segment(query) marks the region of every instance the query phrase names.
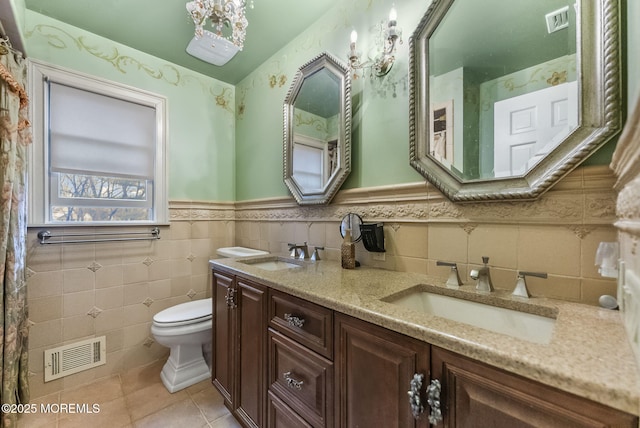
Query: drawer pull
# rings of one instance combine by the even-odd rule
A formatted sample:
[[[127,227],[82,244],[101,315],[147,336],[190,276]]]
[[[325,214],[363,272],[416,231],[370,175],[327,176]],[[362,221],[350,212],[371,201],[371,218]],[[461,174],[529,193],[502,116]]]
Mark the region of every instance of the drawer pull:
[[[291,372],[284,372],[283,375],[288,387],[294,389],[301,390],[304,382],[300,380],[297,380],[291,377]]]
[[[427,388],[427,401],[430,407],[429,422],[434,425],[443,420],[442,413],[440,405],[440,401],[441,385],[438,379],[433,379],[430,384]]]
[[[235,302],[235,296],[236,290],[232,288],[228,288],[225,297],[226,305],[231,308],[235,308],[238,306]]]
[[[410,390],[408,391],[410,408],[415,419],[419,419],[421,415],[424,411],[424,407],[422,403],[421,394],[421,390],[424,378],[424,375],[416,373],[410,382]]]
[[[288,322],[289,325],[293,327],[302,328],[305,322],[305,319],[293,315],[289,313],[285,313],[284,315],[284,319]]]

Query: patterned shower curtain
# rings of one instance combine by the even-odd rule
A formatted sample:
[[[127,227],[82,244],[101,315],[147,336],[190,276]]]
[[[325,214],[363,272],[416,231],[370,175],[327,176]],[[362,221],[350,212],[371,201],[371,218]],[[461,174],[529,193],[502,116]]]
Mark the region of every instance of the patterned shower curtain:
[[[12,49],[8,41],[0,40],[0,297],[1,312],[0,325],[0,359],[1,381],[0,399],[2,406],[2,427],[17,427],[17,412],[4,412],[7,404],[27,403],[29,399],[28,377],[28,329],[29,325],[27,304],[25,267],[26,259],[26,193],[27,147],[31,140],[31,132],[27,114],[28,98],[25,90],[26,78],[26,63],[20,54]]]

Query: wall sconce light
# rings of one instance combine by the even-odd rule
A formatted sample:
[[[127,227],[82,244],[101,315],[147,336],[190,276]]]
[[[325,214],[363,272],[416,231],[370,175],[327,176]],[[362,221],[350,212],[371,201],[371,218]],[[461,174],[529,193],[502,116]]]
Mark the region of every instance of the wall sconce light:
[[[401,30],[397,26],[397,11],[393,5],[389,14],[389,18],[386,23],[382,22],[379,28],[380,32],[379,37],[382,42],[382,51],[377,55],[373,61],[368,60],[362,63],[360,59],[361,55],[356,48],[357,37],[358,37],[356,30],[351,31],[350,41],[349,60],[350,67],[354,70],[367,68],[371,68],[372,73],[379,77],[388,74],[394,64],[395,58],[394,54],[398,43],[402,45]]]

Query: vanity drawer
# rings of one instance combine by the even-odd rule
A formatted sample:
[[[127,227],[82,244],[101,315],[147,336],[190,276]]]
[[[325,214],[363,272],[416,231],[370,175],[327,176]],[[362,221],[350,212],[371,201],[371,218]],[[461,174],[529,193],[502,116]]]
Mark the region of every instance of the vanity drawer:
[[[268,381],[270,391],[310,424],[314,427],[333,427],[333,363],[325,358],[313,352],[270,328],[269,333],[269,358]]]
[[[272,290],[270,290],[269,305],[269,325],[286,336],[302,344],[328,358],[333,359],[333,312],[326,308],[292,296]]]

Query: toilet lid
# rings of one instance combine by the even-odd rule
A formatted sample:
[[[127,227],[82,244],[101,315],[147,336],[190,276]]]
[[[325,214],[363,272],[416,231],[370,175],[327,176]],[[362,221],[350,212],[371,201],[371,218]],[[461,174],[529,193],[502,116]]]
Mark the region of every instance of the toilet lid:
[[[212,298],[208,298],[184,303],[162,310],[153,317],[154,322],[165,324],[174,324],[178,323],[183,324],[190,322],[197,322],[204,321],[212,317]]]

